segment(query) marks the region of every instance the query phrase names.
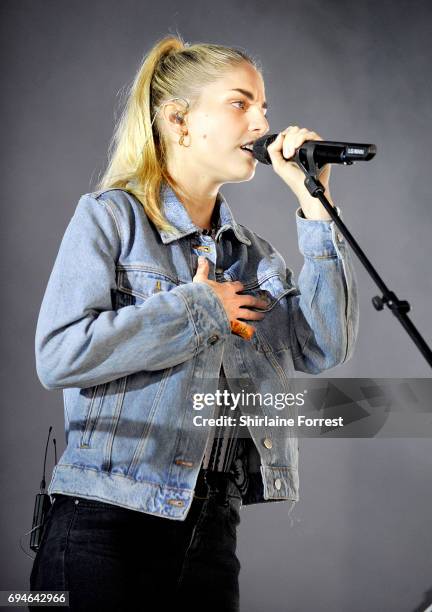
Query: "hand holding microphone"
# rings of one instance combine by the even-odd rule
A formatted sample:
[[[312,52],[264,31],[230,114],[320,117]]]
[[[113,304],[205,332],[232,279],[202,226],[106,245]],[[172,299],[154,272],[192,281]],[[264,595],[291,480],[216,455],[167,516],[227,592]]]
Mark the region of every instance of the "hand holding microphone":
[[[297,126],[290,126],[278,134],[269,134],[256,140],[253,146],[253,156],[263,164],[271,164],[276,172],[288,185],[296,195],[306,217],[313,219],[330,219],[329,215],[309,193],[304,184],[304,175],[299,164],[308,172],[315,171],[314,175],[325,189],[325,195],[329,204],[333,205],[329,192],[330,164],[342,164],[349,165],[357,161],[369,161],[376,155],[376,146],[372,144],[353,143],[333,141],[325,141],[315,132],[301,129]],[[315,172],[320,169],[319,173]]]
[[[295,162],[289,160],[294,157],[297,149],[306,141],[321,141],[323,140],[316,132],[294,126],[289,127],[280,132],[277,137],[271,144],[266,147],[274,170],[290,188],[297,198],[306,218],[321,220],[327,220],[331,218],[319,201],[311,196],[304,185],[304,174]],[[334,205],[329,190],[329,183],[331,167],[330,164],[326,164],[321,170],[318,177],[325,190],[325,195],[331,204]]]

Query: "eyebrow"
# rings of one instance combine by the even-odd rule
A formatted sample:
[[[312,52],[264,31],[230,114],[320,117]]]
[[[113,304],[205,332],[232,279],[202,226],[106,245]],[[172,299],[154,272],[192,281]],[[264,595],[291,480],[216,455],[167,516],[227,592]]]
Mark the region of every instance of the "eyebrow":
[[[250,91],[240,88],[235,88],[228,91],[236,91],[242,94],[252,101],[254,100],[254,96],[253,95]],[[267,109],[268,107],[267,101],[262,104],[262,108]]]

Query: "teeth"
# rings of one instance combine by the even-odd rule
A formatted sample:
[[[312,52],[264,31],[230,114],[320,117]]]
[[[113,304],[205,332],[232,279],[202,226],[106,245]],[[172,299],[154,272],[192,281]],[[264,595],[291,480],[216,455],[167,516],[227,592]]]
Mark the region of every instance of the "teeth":
[[[248,143],[248,144],[242,146],[241,148],[244,149],[251,151],[253,151],[253,145],[252,143]]]

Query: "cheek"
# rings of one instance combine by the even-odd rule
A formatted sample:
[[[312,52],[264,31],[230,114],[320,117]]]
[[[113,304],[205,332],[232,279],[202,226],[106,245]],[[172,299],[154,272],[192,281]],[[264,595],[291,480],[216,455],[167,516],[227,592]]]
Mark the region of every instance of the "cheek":
[[[212,142],[211,134],[207,131],[205,132],[204,132],[199,135],[199,139],[197,141],[197,153],[200,155],[205,155],[213,149]]]
[[[200,122],[195,127],[197,131],[196,146],[196,151],[197,155],[204,155],[208,158],[208,155],[214,155],[216,151],[221,155],[225,155],[231,152],[233,148],[232,143],[240,139],[240,135],[237,139],[233,134],[236,134],[234,127],[238,130],[238,125],[232,126],[230,116],[217,117],[217,120],[210,115],[204,115],[200,118]]]
[[[210,129],[206,129],[206,131],[201,132],[199,136],[198,147],[198,154],[208,154],[206,153],[214,154],[215,151],[220,151],[224,147],[226,143],[224,137],[221,138],[221,133],[220,129],[214,132]]]

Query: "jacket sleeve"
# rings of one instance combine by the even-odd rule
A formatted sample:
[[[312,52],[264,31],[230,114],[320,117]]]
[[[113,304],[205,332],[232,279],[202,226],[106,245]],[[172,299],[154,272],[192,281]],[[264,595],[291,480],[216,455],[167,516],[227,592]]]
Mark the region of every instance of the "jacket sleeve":
[[[347,361],[352,354],[358,331],[358,310],[357,283],[348,246],[333,221],[310,220],[303,217],[299,208],[296,214],[297,227],[300,251],[304,257],[304,263],[298,281],[300,295],[288,298],[288,303],[294,366],[299,371],[316,374]]]
[[[121,248],[121,241],[112,212],[104,201],[98,200],[90,194],[82,196],[62,240],[47,286],[37,322],[35,342],[36,370],[42,385],[48,389],[75,387],[87,388],[142,370],[159,370],[180,364],[231,333],[230,325],[223,306],[212,289],[203,282],[186,283],[168,291],[156,293],[139,305],[129,305],[114,311],[111,296],[116,289],[116,264]]]

